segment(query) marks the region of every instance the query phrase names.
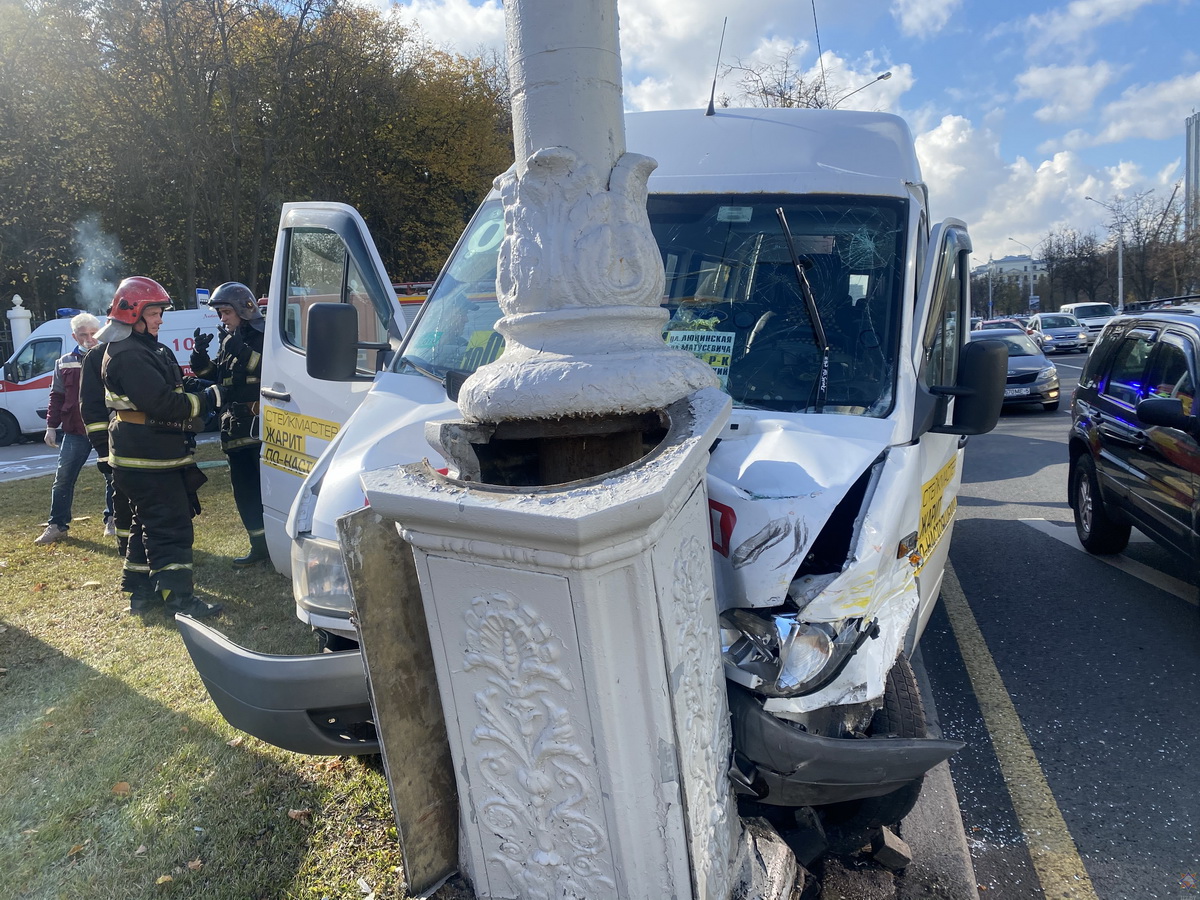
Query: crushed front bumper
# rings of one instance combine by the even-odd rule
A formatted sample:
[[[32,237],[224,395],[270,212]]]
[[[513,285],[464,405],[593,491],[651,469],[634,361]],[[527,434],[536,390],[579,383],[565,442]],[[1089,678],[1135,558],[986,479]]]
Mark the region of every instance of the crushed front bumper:
[[[811,734],[766,712],[756,695],[732,683],[729,687],[729,701],[732,718],[734,755],[733,780],[739,792],[773,806],[814,806],[880,796],[907,785],[966,745],[962,741],[924,738],[875,737],[858,739],[825,737]]]
[[[271,744],[295,752],[317,755],[365,755],[379,752],[363,659],[360,651],[291,656],[261,654],[242,647],[194,619],[178,615],[178,628],[195,666],[219,711],[231,725]]]

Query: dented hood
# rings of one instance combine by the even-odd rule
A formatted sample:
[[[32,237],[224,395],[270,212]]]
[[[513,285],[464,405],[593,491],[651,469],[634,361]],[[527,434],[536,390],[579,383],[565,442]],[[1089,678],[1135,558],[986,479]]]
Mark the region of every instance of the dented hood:
[[[767,607],[782,603],[794,575],[831,514],[855,482],[891,444],[894,424],[886,419],[828,414],[767,417],[745,411],[735,411],[710,461],[707,472],[719,596],[726,606]]]

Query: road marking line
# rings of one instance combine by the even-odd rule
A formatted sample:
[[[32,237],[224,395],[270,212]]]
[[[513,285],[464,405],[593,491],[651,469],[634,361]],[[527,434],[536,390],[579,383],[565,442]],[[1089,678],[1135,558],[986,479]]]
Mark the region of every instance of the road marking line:
[[[1027,845],[1044,897],[1096,900],[1096,893],[1026,733],[952,567],[948,563],[942,587],[942,598],[974,691],[980,706],[1004,780]]]
[[[1198,605],[1197,587],[1122,555],[1109,556],[1089,554],[1079,542],[1074,526],[1061,526],[1044,519],[1031,518],[1018,520],[1025,524],[1095,559],[1127,573],[1194,606]],[[1140,543],[1151,539],[1135,531],[1131,539]]]

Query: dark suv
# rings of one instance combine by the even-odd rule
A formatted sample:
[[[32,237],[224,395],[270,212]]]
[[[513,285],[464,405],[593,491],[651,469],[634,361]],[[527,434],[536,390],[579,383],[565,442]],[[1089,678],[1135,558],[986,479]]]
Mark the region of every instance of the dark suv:
[[[1200,549],[1200,441],[1200,425],[1193,405],[1197,382],[1197,360],[1200,355],[1200,323],[1195,316],[1152,312],[1133,317],[1123,316],[1112,320],[1101,333],[1084,369],[1072,399],[1072,425],[1069,441],[1069,497],[1079,539],[1088,551],[1101,554],[1119,553],[1127,545],[1132,525],[1160,543],[1195,560]]]

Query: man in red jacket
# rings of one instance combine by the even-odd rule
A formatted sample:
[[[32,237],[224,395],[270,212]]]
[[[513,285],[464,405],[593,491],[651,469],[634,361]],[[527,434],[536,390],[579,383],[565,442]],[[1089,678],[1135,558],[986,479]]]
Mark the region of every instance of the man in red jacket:
[[[52,490],[52,499],[49,520],[44,532],[34,541],[38,544],[50,544],[66,538],[70,527],[74,492],[77,479],[92,449],[80,412],[79,391],[81,368],[84,355],[97,344],[96,334],[100,327],[99,319],[88,313],[82,313],[71,319],[72,334],[76,347],[56,361],[46,419],[47,425],[44,440],[47,446],[59,448],[58,464]],[[58,438],[60,427],[62,431],[61,443]]]

